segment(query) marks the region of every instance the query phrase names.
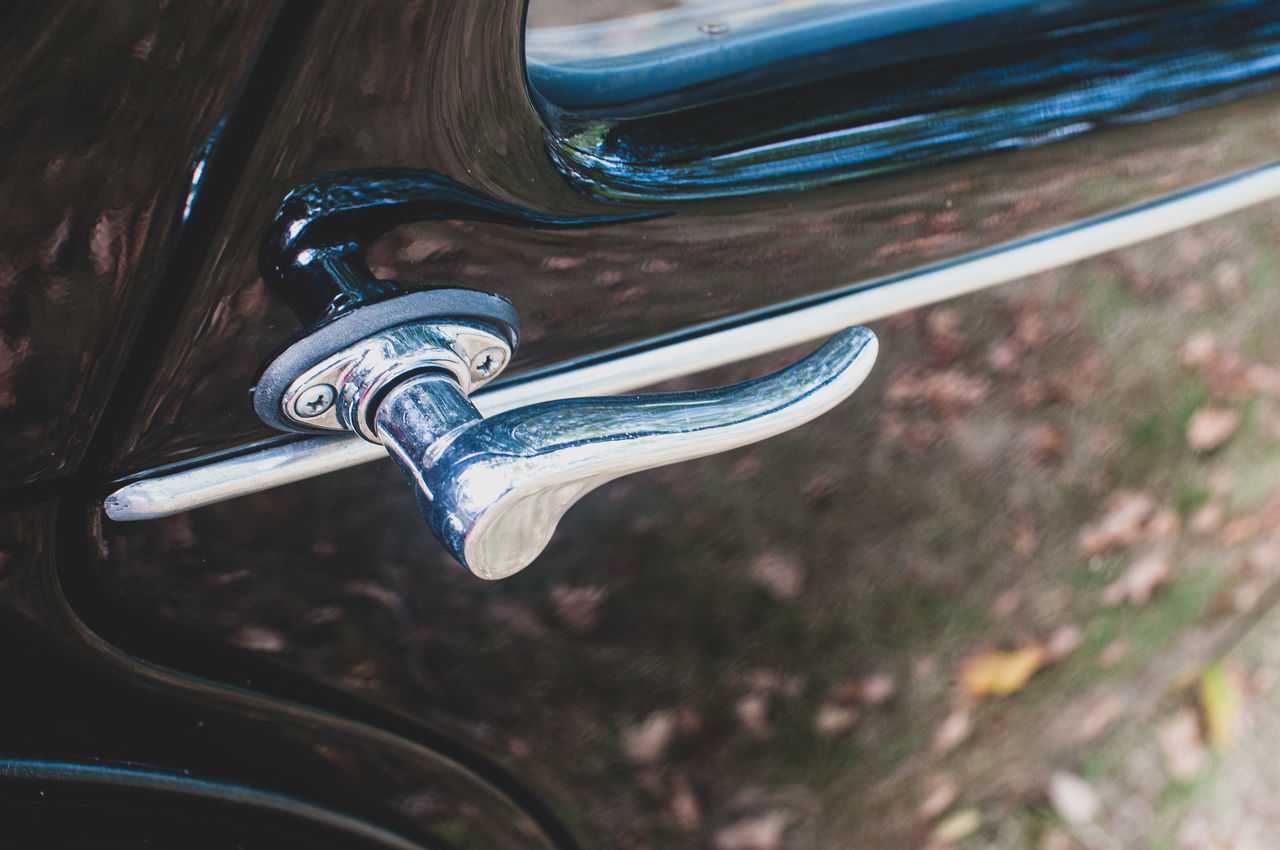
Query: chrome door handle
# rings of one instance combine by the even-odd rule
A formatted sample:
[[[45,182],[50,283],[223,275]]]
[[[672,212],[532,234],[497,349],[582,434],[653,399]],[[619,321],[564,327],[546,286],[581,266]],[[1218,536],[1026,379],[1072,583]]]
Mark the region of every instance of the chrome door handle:
[[[860,386],[875,358],[878,342],[867,328],[846,328],[801,362],[772,375],[733,386],[702,391],[545,402],[483,418],[467,396],[506,368],[518,341],[518,319],[513,305],[497,296],[452,288],[405,293],[392,282],[375,279],[363,261],[365,241],[403,219],[467,218],[534,227],[585,227],[649,217],[630,215],[585,219],[549,216],[498,202],[430,172],[379,169],[326,175],[289,193],[269,231],[259,260],[264,279],[290,304],[305,330],[266,365],[254,390],[254,407],[264,422],[283,430],[310,433],[353,432],[386,448],[414,487],[427,524],[448,550],[479,577],[501,579],[527,566],[544,548],[563,513],[583,495],[618,476],[744,445],[799,425],[837,404]]]
[[[857,327],[840,332],[803,360],[774,374],[732,386],[696,391],[554,401],[518,408],[484,419],[452,375],[436,372],[405,379],[384,396],[374,418],[376,435],[416,490],[421,511],[434,534],[453,556],[481,578],[500,579],[523,569],[543,550],[564,513],[588,492],[621,475],[720,452],[760,440],[807,422],[845,399],[863,382],[875,358],[878,341],[869,329]]]

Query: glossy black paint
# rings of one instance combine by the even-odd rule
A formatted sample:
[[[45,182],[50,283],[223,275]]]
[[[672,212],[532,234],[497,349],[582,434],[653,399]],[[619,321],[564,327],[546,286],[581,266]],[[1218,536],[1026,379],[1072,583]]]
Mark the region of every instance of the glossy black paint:
[[[575,232],[449,221],[403,225],[373,243],[365,254],[373,275],[412,290],[448,285],[499,293],[520,310],[523,348],[505,375],[515,378],[606,352],[642,346],[737,316],[820,299],[877,280],[1271,162],[1278,96],[1270,91],[1239,98],[1253,83],[1272,84],[1265,67],[1256,79],[1227,87],[1233,97],[1215,106],[1078,135],[1047,144],[808,191],[686,203],[672,216]],[[521,67],[521,4],[439,3],[393,10],[379,4],[341,4],[322,9],[242,185],[214,242],[210,263],[193,280],[192,302],[110,463],[115,474],[126,476],[272,438],[245,399],[252,377],[297,326],[288,308],[265,289],[257,268],[257,248],[282,196],[319,173],[377,165],[431,170],[499,201],[550,215],[574,217],[618,214],[618,205],[585,196],[566,179],[548,152],[548,129],[527,94]],[[1188,54],[1216,68],[1217,37],[1241,38],[1231,27],[1186,36]],[[1206,14],[1218,5],[1200,2],[1169,7],[1149,23],[1167,32],[1180,15]],[[1022,93],[1030,110],[1061,94],[1057,81],[1040,80]],[[1142,102],[1144,77],[1137,75],[1125,102]],[[391,62],[393,56],[428,57],[411,63]],[[1127,22],[1141,33],[1146,17]]]
[[[0,674],[0,753],[8,768],[0,795],[5,825],[0,843],[166,840],[209,816],[208,806],[139,801],[126,777],[107,777],[115,764],[189,788],[186,777],[242,795],[244,807],[220,811],[205,837],[232,842],[280,834],[281,823],[259,830],[252,797],[297,800],[292,829],[297,839],[352,817],[423,846],[571,847],[535,799],[500,770],[446,737],[387,713],[371,715],[349,698],[320,689],[252,663],[245,667],[216,646],[120,613],[85,569],[86,530],[100,518],[92,500],[102,482],[99,464],[128,420],[217,225],[309,17],[310,3],[223,4],[194,2],[148,6],[116,3],[28,4],[6,7],[0,112],[6,128],[6,167],[0,189],[8,213],[0,240],[0,483]],[[194,663],[229,686],[175,672]],[[275,700],[254,694],[254,682],[267,680],[281,687]],[[49,765],[81,773],[71,794]],[[93,819],[102,806],[113,806],[119,818]],[[64,818],[78,811],[78,828]]]
[[[310,820],[309,830],[322,827],[328,812],[338,821],[358,819],[426,846],[550,847],[559,827],[544,815],[540,825],[519,804],[541,811],[505,773],[420,724],[362,706],[360,702],[260,664],[145,616],[123,616],[117,602],[104,594],[75,553],[85,551],[84,513],[48,504],[0,517],[0,551],[4,556],[0,582],[0,633],[8,650],[0,656],[0,678],[15,697],[0,703],[0,753],[13,760],[88,764],[100,770],[127,763],[156,775],[166,773],[210,783],[204,790],[175,788],[170,791],[209,798],[218,786],[236,788],[246,804],[273,807],[271,794],[293,799],[291,816]],[[110,799],[129,789],[129,781],[98,788],[97,800]],[[62,552],[60,569],[54,565],[54,549]],[[86,799],[95,799],[94,788],[84,788]]]
[[[0,812],[5,825],[0,847],[82,848],[155,848],[189,846],[243,850],[260,847],[371,848],[406,850],[423,846],[379,827],[302,801],[243,785],[200,779],[184,774],[131,766],[35,759],[0,759]]]
[[[6,211],[0,235],[0,490],[67,476],[75,470],[142,324],[142,317],[157,292],[176,284],[161,277],[165,266],[180,253],[179,241],[192,238],[188,218],[203,168],[234,132],[223,119],[280,3],[176,4],[159,13],[135,3],[6,4],[0,110],[4,124],[0,204]]]
[[[550,215],[499,201],[435,173],[411,169],[371,168],[323,175],[294,189],[285,197],[264,238],[259,261],[260,270],[269,287],[289,305],[305,330],[338,318],[347,311],[401,294],[393,282],[378,280],[368,270],[364,252],[374,239],[396,226],[417,221],[455,220],[485,222],[550,229],[595,227],[654,217],[649,212],[631,216],[570,217]]]

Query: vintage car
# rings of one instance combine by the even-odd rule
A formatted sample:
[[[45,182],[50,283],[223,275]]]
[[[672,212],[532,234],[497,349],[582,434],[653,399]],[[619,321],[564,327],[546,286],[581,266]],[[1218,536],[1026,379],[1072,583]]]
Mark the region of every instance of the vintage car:
[[[1046,783],[1156,716],[1184,672],[1218,656],[1269,601],[1276,423],[1274,206],[1223,225],[1219,218],[1280,196],[1280,4],[1258,0],[770,0],[575,4],[545,1],[17,2],[1,10],[4,221],[0,226],[0,664],[0,846],[667,847],[885,847],[1073,840],[1058,821],[1044,806]],[[1162,828],[1154,814],[1107,825],[1108,846],[1137,846]]]

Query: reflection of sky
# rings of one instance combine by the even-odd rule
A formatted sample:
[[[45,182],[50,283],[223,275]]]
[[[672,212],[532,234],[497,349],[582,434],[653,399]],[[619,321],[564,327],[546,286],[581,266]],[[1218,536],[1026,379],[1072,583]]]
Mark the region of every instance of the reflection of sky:
[[[531,61],[587,61],[595,59],[617,60],[654,50],[684,48],[707,42],[709,25],[716,24],[728,30],[722,34],[745,37],[777,36],[801,27],[811,38],[827,38],[821,30],[842,29],[835,37],[847,43],[906,29],[1007,9],[1037,5],[1045,0],[988,0],[979,4],[969,0],[686,0],[675,8],[655,9],[653,0],[632,0],[607,19],[589,20],[598,13],[580,3],[566,3],[561,0],[530,0],[526,48]]]
[[[902,66],[898,75],[871,72],[852,74],[752,98],[687,106],[669,114],[606,121],[576,136],[557,140],[553,151],[564,169],[585,187],[611,197],[641,199],[660,195],[663,201],[801,188],[947,161],[988,151],[1033,146],[1107,126],[1147,121],[1275,87],[1280,63],[1280,11],[1272,4],[1244,2],[1197,12],[1114,22],[1110,29],[1056,31],[1024,44],[957,54]],[[796,107],[796,92],[802,93],[804,106]]]
[[[196,200],[204,184],[208,163],[225,128],[229,112],[223,112],[197,153],[191,170],[188,191],[181,216],[181,222],[185,223],[189,219]]]
[[[1043,0],[851,0],[842,3],[829,0],[705,0],[687,6],[564,26],[532,26],[527,30],[525,46],[530,75],[540,92],[558,105],[573,106],[619,103],[670,92],[780,62],[917,31],[940,27],[963,20],[1045,4]],[[556,11],[539,12],[539,6],[558,7],[558,0],[532,0],[529,18],[536,23],[539,18],[556,20]],[[580,20],[580,11],[566,10],[565,19]],[[642,9],[653,5],[643,0],[635,5]]]

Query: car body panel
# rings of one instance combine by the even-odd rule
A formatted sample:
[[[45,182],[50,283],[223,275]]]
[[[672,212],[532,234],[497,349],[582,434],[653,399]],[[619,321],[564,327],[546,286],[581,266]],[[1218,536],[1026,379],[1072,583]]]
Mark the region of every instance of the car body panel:
[[[84,3],[26,8],[9,21],[0,109],[5,121],[3,203],[6,213],[0,245],[4,258],[0,296],[0,489],[73,474],[131,349],[202,184],[200,171],[217,149],[228,108],[280,6],[267,4],[177,4],[161,14],[131,3]]]
[[[186,629],[156,628],[148,618],[125,616],[87,571],[83,512],[50,502],[0,516],[0,629],[8,649],[0,658],[0,674],[9,695],[0,709],[0,800],[6,801],[43,774],[52,803],[69,796],[86,804],[144,802],[150,794],[171,794],[170,806],[239,798],[240,805],[299,817],[311,829],[324,828],[358,838],[362,822],[370,835],[399,835],[403,846],[480,846],[519,849],[564,845],[561,830],[533,798],[500,769],[404,717],[373,711],[324,688],[239,659]],[[35,840],[22,821],[6,821],[6,838]],[[253,814],[225,812],[228,824],[253,822]]]

